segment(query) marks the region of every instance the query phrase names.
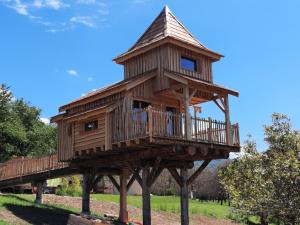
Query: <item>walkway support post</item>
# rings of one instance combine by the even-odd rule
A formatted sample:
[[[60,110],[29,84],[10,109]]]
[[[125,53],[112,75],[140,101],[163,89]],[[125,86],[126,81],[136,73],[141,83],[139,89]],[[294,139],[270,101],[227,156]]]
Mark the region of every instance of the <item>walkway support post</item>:
[[[89,173],[90,172],[85,172],[83,175],[83,183],[82,190],[83,188],[82,201],[82,212],[80,212],[84,215],[90,215],[90,192],[92,187],[93,179],[94,178],[93,174]]]
[[[150,196],[150,192],[148,184],[148,179],[150,171],[150,168],[148,164],[142,168],[142,196],[143,214],[143,225],[151,225],[151,211]]]
[[[181,212],[181,225],[188,225],[189,223],[189,216],[188,199],[188,173],[187,168],[181,168],[180,174],[181,178],[180,192]]]
[[[36,198],[34,202],[37,204],[42,204],[43,202],[43,197],[42,199],[43,192],[43,188],[46,181],[44,180],[40,181],[36,181],[34,184],[36,187]]]
[[[128,222],[128,218],[127,203],[127,181],[129,173],[129,172],[127,169],[123,168],[120,175],[120,204],[119,219],[121,222],[126,223]]]

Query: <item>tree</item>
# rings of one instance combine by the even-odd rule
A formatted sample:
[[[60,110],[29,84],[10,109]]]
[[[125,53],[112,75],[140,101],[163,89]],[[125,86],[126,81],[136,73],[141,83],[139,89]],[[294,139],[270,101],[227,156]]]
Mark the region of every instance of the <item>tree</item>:
[[[236,160],[224,169],[221,174],[221,182],[231,198],[233,205],[238,211],[244,215],[256,215],[261,217],[261,224],[266,224],[273,219],[282,223],[291,225],[300,223],[300,143],[300,139],[299,132],[292,130],[290,120],[286,116],[279,114],[273,114],[272,126],[265,126],[265,139],[269,145],[267,152],[259,153],[256,149],[256,145],[254,141],[248,140],[243,148],[244,152],[244,156]]]
[[[21,99],[15,99],[10,89],[6,85],[2,84],[0,87],[0,162],[6,161],[13,156],[39,156],[51,153],[55,150],[56,142],[56,128],[50,125],[46,125],[40,121],[41,110],[38,108],[33,106]]]

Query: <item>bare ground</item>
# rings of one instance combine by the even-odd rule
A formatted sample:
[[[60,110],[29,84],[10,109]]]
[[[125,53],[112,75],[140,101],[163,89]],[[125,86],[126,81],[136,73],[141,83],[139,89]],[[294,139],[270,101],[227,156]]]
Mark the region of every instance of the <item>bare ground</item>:
[[[14,224],[31,224],[42,225],[46,224],[53,225],[65,225],[67,220],[68,215],[70,212],[66,210],[55,210],[55,215],[49,214],[49,210],[47,211],[43,209],[39,208],[31,207],[27,208],[23,207],[17,208],[11,207],[6,207],[7,209],[0,211],[0,219],[7,221],[9,221]],[[66,197],[51,195],[44,195],[44,203],[49,204],[56,204],[63,205],[67,207],[76,208],[81,209],[81,198],[71,197]],[[162,212],[156,212],[152,211],[152,225],[180,225],[180,216],[176,214],[172,213]],[[117,215],[119,210],[118,204],[111,202],[103,202],[91,200],[91,211],[98,214],[106,214]],[[229,220],[209,218],[204,216],[194,215],[190,217],[190,224],[195,225],[236,225],[238,224]],[[142,215],[141,209],[132,206],[128,206],[129,218],[135,221],[141,221]]]

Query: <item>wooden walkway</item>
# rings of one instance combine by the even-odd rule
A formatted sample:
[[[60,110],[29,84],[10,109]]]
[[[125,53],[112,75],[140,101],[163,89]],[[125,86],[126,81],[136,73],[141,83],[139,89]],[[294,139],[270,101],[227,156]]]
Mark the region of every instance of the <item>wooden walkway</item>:
[[[35,158],[31,158],[21,157],[14,158],[4,163],[0,163],[0,188],[9,187],[9,186],[18,185],[26,183],[60,177],[66,175],[77,173],[79,169],[70,167],[68,163],[58,162],[58,158],[56,154],[51,155],[42,157]]]

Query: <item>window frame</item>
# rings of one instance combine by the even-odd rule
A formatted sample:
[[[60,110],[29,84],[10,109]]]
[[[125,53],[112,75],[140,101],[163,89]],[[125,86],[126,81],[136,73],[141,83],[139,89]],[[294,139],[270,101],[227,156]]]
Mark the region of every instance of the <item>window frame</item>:
[[[82,121],[82,128],[83,134],[94,132],[98,130],[99,128],[99,122],[98,118],[92,118],[94,119],[90,119],[88,120]],[[96,125],[96,127],[89,130],[86,130],[86,127],[88,123],[95,123]]]
[[[184,70],[187,70],[188,71],[197,73],[198,71],[198,61],[195,59],[191,57],[185,55],[181,55],[180,60],[180,68]],[[194,69],[191,69],[183,67],[182,59],[183,61],[183,59],[188,61],[193,62],[194,66]]]

